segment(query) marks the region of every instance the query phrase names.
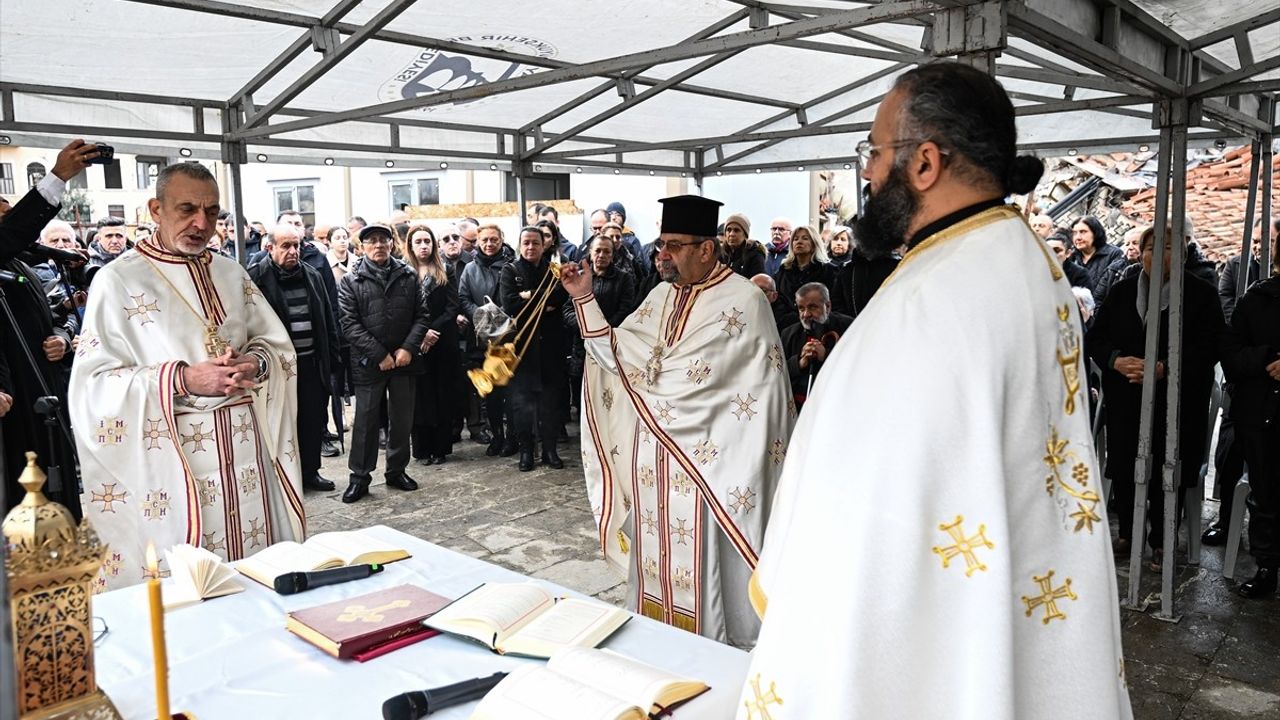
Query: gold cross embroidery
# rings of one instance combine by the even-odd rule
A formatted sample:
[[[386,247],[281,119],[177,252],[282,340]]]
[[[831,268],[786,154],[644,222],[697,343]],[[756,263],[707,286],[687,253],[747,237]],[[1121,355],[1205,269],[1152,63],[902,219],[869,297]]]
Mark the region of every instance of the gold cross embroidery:
[[[1066,615],[1058,609],[1056,601],[1060,599],[1068,599],[1075,601],[1078,597],[1071,588],[1072,579],[1066,578],[1063,586],[1056,588],[1052,587],[1053,570],[1048,570],[1045,576],[1031,576],[1038,585],[1042,595],[1034,597],[1023,596],[1022,600],[1026,605],[1026,616],[1030,618],[1036,608],[1043,606],[1046,613],[1041,622],[1046,625],[1053,619],[1066,619]]]
[[[265,536],[265,527],[259,527],[259,519],[252,519],[250,531],[242,531],[245,541],[250,549],[261,544],[260,536]]]
[[[122,491],[116,494],[115,489],[118,483],[102,484],[102,492],[93,491],[91,502],[102,502],[103,506],[99,511],[116,513],[112,505],[117,502],[126,504],[127,491]]]
[[[981,547],[992,549],[996,546],[985,537],[985,524],[980,524],[977,535],[966,538],[962,526],[964,519],[962,515],[957,515],[955,521],[951,523],[942,523],[938,525],[939,530],[948,533],[955,542],[952,546],[934,546],[931,550],[942,558],[942,567],[947,569],[951,560],[958,556],[962,556],[966,565],[965,576],[970,577],[976,570],[986,571],[988,566],[978,560],[975,551]]]
[[[158,308],[158,301],[154,301],[150,303],[145,303],[145,293],[137,295],[131,295],[130,298],[137,304],[132,308],[124,308],[127,313],[127,319],[132,319],[135,317],[140,317],[140,324],[144,325],[153,322],[148,313],[153,312],[161,312]]]
[[[239,423],[230,427],[233,433],[240,436],[239,442],[247,442],[249,439],[249,434],[253,429],[253,425],[250,420],[248,412],[239,416]]]
[[[371,623],[378,622],[384,619],[384,613],[391,610],[408,607],[412,604],[409,600],[402,599],[392,601],[380,606],[369,608],[361,604],[347,606],[335,621],[344,623],[353,622],[364,622]]]
[[[776,694],[776,682],[769,681],[769,688],[767,693],[763,693],[761,689],[761,674],[757,673],[756,677],[749,682],[755,698],[744,701],[744,705],[748,712],[748,720],[774,720],[768,710],[768,705],[784,705],[783,699]]]
[[[203,442],[214,438],[214,433],[211,431],[207,433],[202,430],[203,423],[195,423],[190,426],[191,434],[187,435],[180,435],[182,445],[191,442],[194,446],[191,452],[200,452],[204,451]]]
[[[669,533],[677,540],[678,544],[687,545],[687,539],[693,535],[692,529],[686,527],[687,520],[682,518],[677,518],[678,525],[669,525]]]

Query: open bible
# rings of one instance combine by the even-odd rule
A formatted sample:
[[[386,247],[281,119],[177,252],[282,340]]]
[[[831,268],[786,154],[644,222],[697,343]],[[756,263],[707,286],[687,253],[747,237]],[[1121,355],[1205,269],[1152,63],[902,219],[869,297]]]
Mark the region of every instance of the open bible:
[[[425,621],[428,626],[441,631],[474,640],[499,653],[545,658],[567,647],[595,647],[623,625],[631,616],[625,611],[599,602],[568,598],[559,600],[540,586],[531,583],[486,583],[460,598]]]
[[[237,562],[236,569],[242,574],[271,588],[276,577],[291,572],[306,572],[367,563],[385,564],[410,557],[408,552],[357,531],[320,533],[300,544],[290,541],[278,542],[250,557]]]
[[[554,655],[545,666],[529,665],[514,671],[485,696],[471,716],[472,720],[501,720],[509,718],[525,718],[533,720],[643,720],[661,715],[708,690],[708,686],[700,681],[679,676],[609,651],[586,648],[570,648]]]
[[[245,588],[236,578],[237,573],[212,552],[186,544],[179,544],[164,552],[170,572],[169,579],[164,585],[163,594],[165,610],[171,610],[200,602],[206,599],[242,592]]]

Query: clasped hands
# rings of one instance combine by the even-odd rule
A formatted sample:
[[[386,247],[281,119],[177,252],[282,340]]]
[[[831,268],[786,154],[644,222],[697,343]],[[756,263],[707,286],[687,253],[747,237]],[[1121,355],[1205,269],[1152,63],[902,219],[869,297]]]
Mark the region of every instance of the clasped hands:
[[[824,362],[827,354],[826,348],[821,341],[816,338],[810,338],[802,347],[800,354],[798,363],[801,368],[807,368],[811,361]]]
[[[412,357],[408,351],[402,348],[398,348],[395,352],[384,357],[378,364],[378,369],[382,371],[389,371],[395,368],[404,367],[411,363]]]
[[[1116,358],[1114,365],[1115,370],[1125,376],[1130,383],[1141,384],[1143,380],[1144,368],[1144,357],[1121,356]],[[1165,378],[1166,368],[1164,361],[1157,361],[1155,371],[1156,380],[1161,380]]]
[[[230,396],[250,390],[257,385],[258,361],[254,356],[243,354],[229,347],[221,356],[189,365],[183,368],[183,383],[191,395],[204,396]]]

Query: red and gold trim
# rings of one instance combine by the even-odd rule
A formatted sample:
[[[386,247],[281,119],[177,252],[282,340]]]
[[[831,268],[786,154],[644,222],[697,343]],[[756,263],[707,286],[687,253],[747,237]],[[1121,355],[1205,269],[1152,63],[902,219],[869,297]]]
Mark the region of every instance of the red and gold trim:
[[[581,397],[585,399],[583,408],[602,475],[601,513],[598,523],[598,531],[602,552],[608,554],[609,530],[612,513],[613,489],[614,476],[607,451],[600,442],[600,433],[598,428],[593,404],[590,400],[593,396],[589,373],[584,373],[582,393]]]
[[[181,446],[173,402],[174,388],[181,385],[180,379],[175,380],[175,376],[180,376],[183,363],[175,361],[160,364],[157,369],[157,395],[160,403],[162,415],[171,437],[175,439],[172,445],[184,472],[185,501],[187,513],[186,542],[194,546],[200,546],[202,539],[202,519],[199,494],[194,477]]]
[[[697,300],[703,293],[717,286],[735,274],[728,266],[718,264],[703,281],[687,286],[677,286],[677,299],[672,315],[663,331],[664,342],[670,348],[683,337]]]
[[[244,557],[241,517],[240,489],[236,474],[235,455],[232,439],[230,412],[229,408],[220,408],[214,411],[214,420],[213,424],[219,471],[222,484],[224,521],[226,528],[226,549],[229,562]]]
[[[697,464],[685,455],[673,438],[665,432],[652,414],[646,403],[632,385],[624,373],[618,373],[621,383],[638,415],[649,431],[676,460],[697,486],[711,509],[718,524],[749,567],[754,570],[758,561],[758,554],[744,534],[735,525],[730,514],[697,468]],[[611,344],[615,359],[621,367],[615,336]]]
[[[612,329],[606,322],[602,328],[596,329],[587,328],[587,319],[583,310],[586,306],[595,301],[594,293],[590,293],[580,297],[573,298],[574,305],[580,334],[583,339],[587,339],[608,336]]]

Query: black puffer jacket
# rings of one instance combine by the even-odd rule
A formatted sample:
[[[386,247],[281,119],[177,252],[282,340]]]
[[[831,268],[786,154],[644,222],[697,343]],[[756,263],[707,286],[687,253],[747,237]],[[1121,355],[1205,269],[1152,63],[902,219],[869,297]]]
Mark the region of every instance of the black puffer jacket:
[[[1087,288],[1093,293],[1112,263],[1124,257],[1124,251],[1119,247],[1104,242],[1095,246],[1094,253],[1086,264],[1079,250],[1073,250],[1064,263],[1074,265],[1084,270],[1089,276]]]
[[[531,308],[529,313],[521,319],[517,332],[537,321],[537,329],[529,341],[529,345],[513,380],[513,386],[536,387],[544,374],[563,373],[567,345],[563,317],[563,305],[569,301],[568,294],[556,279],[552,278],[547,281],[553,284],[553,289],[538,309]],[[536,266],[521,257],[501,270],[499,289],[501,308],[514,319],[529,302],[540,300],[540,285],[549,271],[549,261],[544,257]],[[519,296],[524,290],[533,293],[528,301]]]
[[[1280,276],[1274,276],[1252,286],[1235,306],[1231,321],[1223,335],[1221,360],[1227,379],[1235,385],[1229,413],[1237,423],[1263,427],[1273,427],[1280,419],[1280,383],[1271,378],[1266,371],[1267,365],[1280,359]]]
[[[865,308],[880,287],[895,270],[901,259],[897,254],[883,255],[870,258],[856,247],[850,250],[850,260],[845,266],[834,270],[834,286],[831,290],[833,311],[856,318]]]
[[[402,261],[390,257],[385,281],[373,270],[369,260],[363,257],[343,279],[339,291],[340,327],[351,348],[352,378],[356,384],[368,384],[380,378],[397,374],[415,374],[420,371],[419,348],[427,327],[427,315],[416,274]],[[379,361],[399,349],[407,350],[414,359],[409,365],[387,371],[378,370]]]
[[[834,287],[834,275],[833,268],[828,264],[814,260],[802,269],[797,261],[793,261],[790,266],[785,265],[780,266],[775,277],[776,284],[780,299],[790,307],[794,308],[796,304],[796,293],[802,286],[811,282],[818,282],[827,287],[829,293]]]
[[[731,248],[726,244],[722,244],[721,262],[728,266],[736,273],[748,279],[765,272],[765,248],[760,242],[753,240],[748,240],[736,248]]]
[[[622,272],[611,266],[602,274],[593,274],[592,283],[594,296],[610,326],[617,327],[635,310],[639,303],[636,293],[636,280],[632,275]],[[563,316],[568,332],[573,338],[573,350],[570,367],[572,376],[581,375],[585,356],[585,349],[579,333],[575,304],[571,301],[564,304]]]

